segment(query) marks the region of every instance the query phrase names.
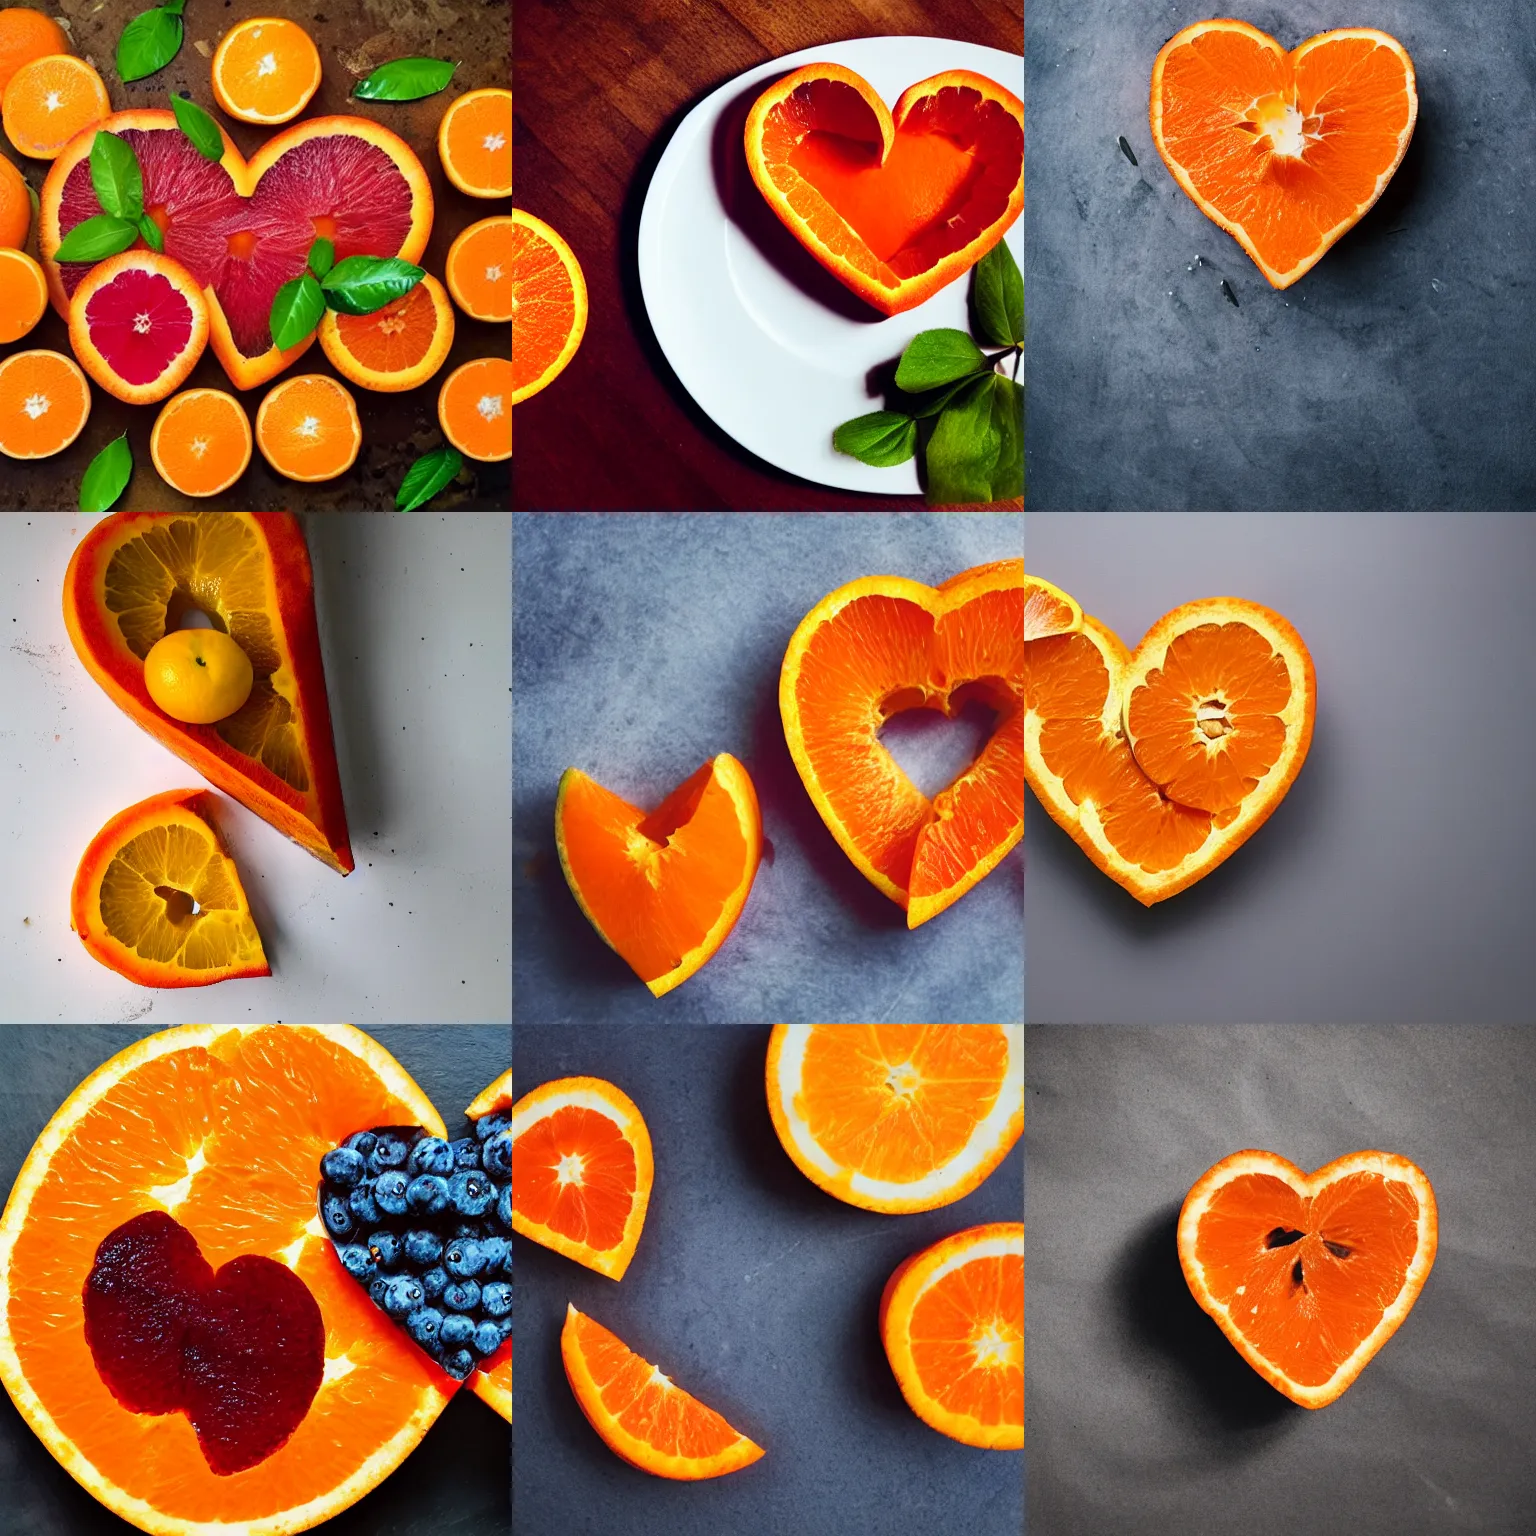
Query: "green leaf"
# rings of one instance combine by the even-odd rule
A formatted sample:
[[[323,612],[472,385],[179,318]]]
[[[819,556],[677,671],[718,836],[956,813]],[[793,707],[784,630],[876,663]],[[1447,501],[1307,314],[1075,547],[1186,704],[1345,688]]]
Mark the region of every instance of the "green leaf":
[[[932,506],[987,502],[991,499],[992,476],[999,459],[1002,440],[993,420],[992,376],[974,380],[940,414],[926,449],[927,503]]]
[[[1003,501],[1021,497],[1024,492],[1023,428],[1024,389],[1012,380],[995,374],[990,383],[992,394],[992,421],[999,434],[1000,447],[998,459],[991,473],[991,501]]]
[[[174,0],[173,4],[155,8],[136,15],[123,30],[117,46],[116,61],[119,76],[126,83],[145,77],[157,71],[173,60],[179,51],[183,40],[183,26],[181,11],[184,0]]]
[[[895,376],[896,386],[909,393],[919,393],[984,370],[987,366],[986,359],[968,333],[955,329],[936,329],[920,333],[909,343],[900,360]]]
[[[285,350],[296,345],[312,333],[320,323],[325,311],[325,300],[319,284],[312,274],[307,272],[282,285],[274,298],[270,319],[270,327],[274,344],[280,349]]]
[[[320,236],[312,243],[307,260],[308,270],[319,280],[323,281],[333,268],[334,262],[334,245],[332,241]]]
[[[143,212],[143,185],[141,172],[134,151],[126,141],[108,131],[100,130],[93,137],[89,157],[92,185],[99,203],[105,213],[114,217],[136,222]]]
[[[903,413],[881,411],[855,418],[840,425],[833,433],[833,445],[836,450],[875,467],[889,467],[905,462],[913,457],[916,449],[917,433],[916,423],[912,417]]]
[[[956,395],[973,381],[975,374],[967,374],[961,378],[936,390],[911,398],[910,402],[903,401],[909,414],[916,418],[921,419],[937,415]]]
[[[151,216],[147,213],[140,216],[137,222],[137,227],[140,235],[150,249],[158,253],[164,253],[164,241],[162,232]]]
[[[178,17],[182,16],[184,12],[186,0],[167,0],[167,3],[162,7],[172,15]]]
[[[440,447],[419,458],[407,472],[397,493],[396,508],[402,511],[413,510],[429,501],[458,475],[463,463],[461,453],[450,447]]]
[[[411,290],[424,275],[423,269],[399,258],[382,258],[370,256],[353,256],[345,259],[330,269],[322,284],[328,306],[339,312],[354,315],[371,314]]]
[[[181,132],[205,159],[215,163],[222,159],[224,152],[224,141],[218,125],[211,115],[190,99],[172,93],[170,97],[172,108]]]
[[[407,57],[383,64],[354,86],[353,96],[362,99],[399,102],[423,98],[441,92],[450,82],[458,65],[454,63],[423,57]]]
[[[1022,274],[1005,241],[999,241],[973,269],[972,297],[977,327],[987,342],[1000,346],[1021,345],[1024,339],[1024,295]]]
[[[133,461],[126,432],[111,442],[95,456],[83,476],[80,495],[80,510],[84,512],[103,512],[109,510],[126,488],[133,472]]]
[[[137,223],[105,214],[86,219],[75,226],[65,235],[54,255],[55,262],[95,262],[128,249],[139,234]]]

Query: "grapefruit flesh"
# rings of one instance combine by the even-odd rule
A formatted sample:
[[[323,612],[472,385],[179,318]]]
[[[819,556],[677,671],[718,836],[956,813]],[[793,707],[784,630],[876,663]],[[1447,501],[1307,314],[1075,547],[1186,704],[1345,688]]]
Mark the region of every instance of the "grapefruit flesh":
[[[147,386],[162,378],[168,366],[188,348],[196,318],[191,305],[163,274],[143,269],[125,270],[114,282],[98,291],[86,305],[86,317],[94,344],[120,377],[135,386]]]

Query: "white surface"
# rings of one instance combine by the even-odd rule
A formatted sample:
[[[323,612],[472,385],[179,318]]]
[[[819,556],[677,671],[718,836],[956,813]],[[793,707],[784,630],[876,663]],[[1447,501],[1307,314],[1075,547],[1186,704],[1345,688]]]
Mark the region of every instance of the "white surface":
[[[746,111],[766,84],[804,64],[828,60],[858,71],[891,107],[908,87],[943,70],[966,69],[988,77],[1023,97],[1023,57],[969,43],[920,37],[880,37],[830,44],[786,55],[737,76],[706,98],[682,121],[658,162],[642,211],[637,252],[641,285],[650,321],[667,360],[702,409],[739,443],[779,468],[828,486],[884,494],[915,494],[920,490],[915,461],[885,469],[868,466],[831,448],[832,432],[845,420],[885,407],[879,391],[869,391],[868,371],[897,357],[919,331],[942,327],[969,329],[967,273],[915,309],[884,319],[849,291],[836,307],[804,290],[763,252],[753,229],[779,249],[795,239],[767,206],[749,175],[740,138]],[[1004,237],[1023,269],[1023,218]],[[817,289],[840,299],[841,285],[828,273]]]
[[[70,553],[92,519],[84,514],[12,514],[0,517],[0,1015],[7,1022],[446,1022],[506,1020],[510,1013],[510,520],[507,514],[311,514],[307,520],[326,677],[356,871],[343,878],[222,794],[220,819],[253,907],[273,977],[162,991],[138,987],[92,959],[69,928],[69,891],[81,853],[110,815],[155,792],[205,781],[122,713],[84,670],[63,627],[60,593]]]

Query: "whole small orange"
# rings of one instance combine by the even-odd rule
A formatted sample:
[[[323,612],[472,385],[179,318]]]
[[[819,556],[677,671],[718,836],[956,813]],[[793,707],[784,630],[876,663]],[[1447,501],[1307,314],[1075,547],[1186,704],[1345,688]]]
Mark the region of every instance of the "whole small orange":
[[[0,9],[0,93],[2,93],[17,69],[37,58],[70,52],[69,39],[57,22],[40,11],[25,7]]]
[[[0,156],[0,247],[20,249],[25,246],[32,223],[32,198],[27,183],[19,170],[9,159]]]
[[[255,679],[252,664],[244,650],[228,635],[217,629],[178,629],[163,636],[147,653],[144,664],[145,686],[155,704],[171,718],[187,723],[205,725],[218,722],[237,712],[249,698]]]

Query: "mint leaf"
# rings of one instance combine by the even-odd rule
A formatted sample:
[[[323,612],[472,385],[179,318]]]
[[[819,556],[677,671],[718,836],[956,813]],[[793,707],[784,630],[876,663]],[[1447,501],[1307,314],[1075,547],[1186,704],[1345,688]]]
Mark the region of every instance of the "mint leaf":
[[[139,233],[137,223],[105,214],[89,218],[74,226],[64,237],[54,254],[55,262],[95,262],[128,249]]]
[[[1022,276],[1013,255],[1004,241],[999,241],[973,269],[972,297],[976,327],[987,342],[1001,346],[1021,345],[1024,339],[1024,296]]]
[[[463,463],[461,453],[450,447],[440,447],[419,458],[406,473],[396,497],[396,510],[411,511],[429,501],[458,475]]]
[[[991,500],[992,475],[1000,456],[1001,438],[993,419],[992,376],[974,380],[941,412],[927,446],[927,501],[930,506],[978,503]]]
[[[326,301],[332,310],[353,315],[367,315],[409,292],[424,275],[423,269],[399,258],[382,258],[370,256],[352,256],[341,261],[328,272],[322,283]]]
[[[854,457],[866,464],[878,467],[889,467],[905,462],[913,457],[916,449],[917,431],[914,418],[902,413],[881,411],[855,418],[840,425],[833,433],[833,446],[837,451]]]
[[[116,51],[116,63],[119,76],[126,83],[152,74],[171,62],[179,51],[183,40],[183,23],[181,17],[184,0],[174,0],[171,4],[143,12],[133,18],[122,31]]]
[[[93,458],[82,479],[79,509],[84,512],[103,512],[109,510],[126,488],[132,475],[133,461],[126,432],[111,442]]]
[[[385,63],[356,84],[352,93],[355,98],[385,101],[406,101],[418,99],[438,93],[450,83],[457,67],[455,63],[424,57],[410,57]]]
[[[1012,380],[995,374],[990,383],[992,395],[992,422],[999,435],[1000,446],[998,459],[991,473],[991,494],[988,500],[1001,501],[1022,497],[1024,490],[1023,428],[1024,389]]]
[[[323,281],[334,266],[334,243],[327,238],[319,237],[312,243],[307,260],[308,270],[319,280]]]
[[[180,130],[204,158],[215,163],[221,161],[224,153],[224,141],[218,125],[211,115],[190,99],[171,93],[170,101]]]
[[[957,329],[936,329],[920,333],[909,343],[900,360],[895,376],[897,387],[909,393],[919,393],[984,370],[987,366],[986,359],[969,335]]]
[[[150,249],[158,253],[163,253],[164,248],[163,234],[151,216],[146,213],[140,216],[137,222],[137,227],[140,235]]]
[[[274,344],[281,350],[286,350],[300,343],[314,331],[323,317],[326,305],[320,286],[312,274],[307,271],[299,277],[283,284],[275,295],[270,316],[270,327]]]
[[[107,215],[136,223],[143,212],[143,184],[141,171],[133,150],[125,140],[105,130],[98,130],[93,137],[89,157],[91,180],[98,202]]]

